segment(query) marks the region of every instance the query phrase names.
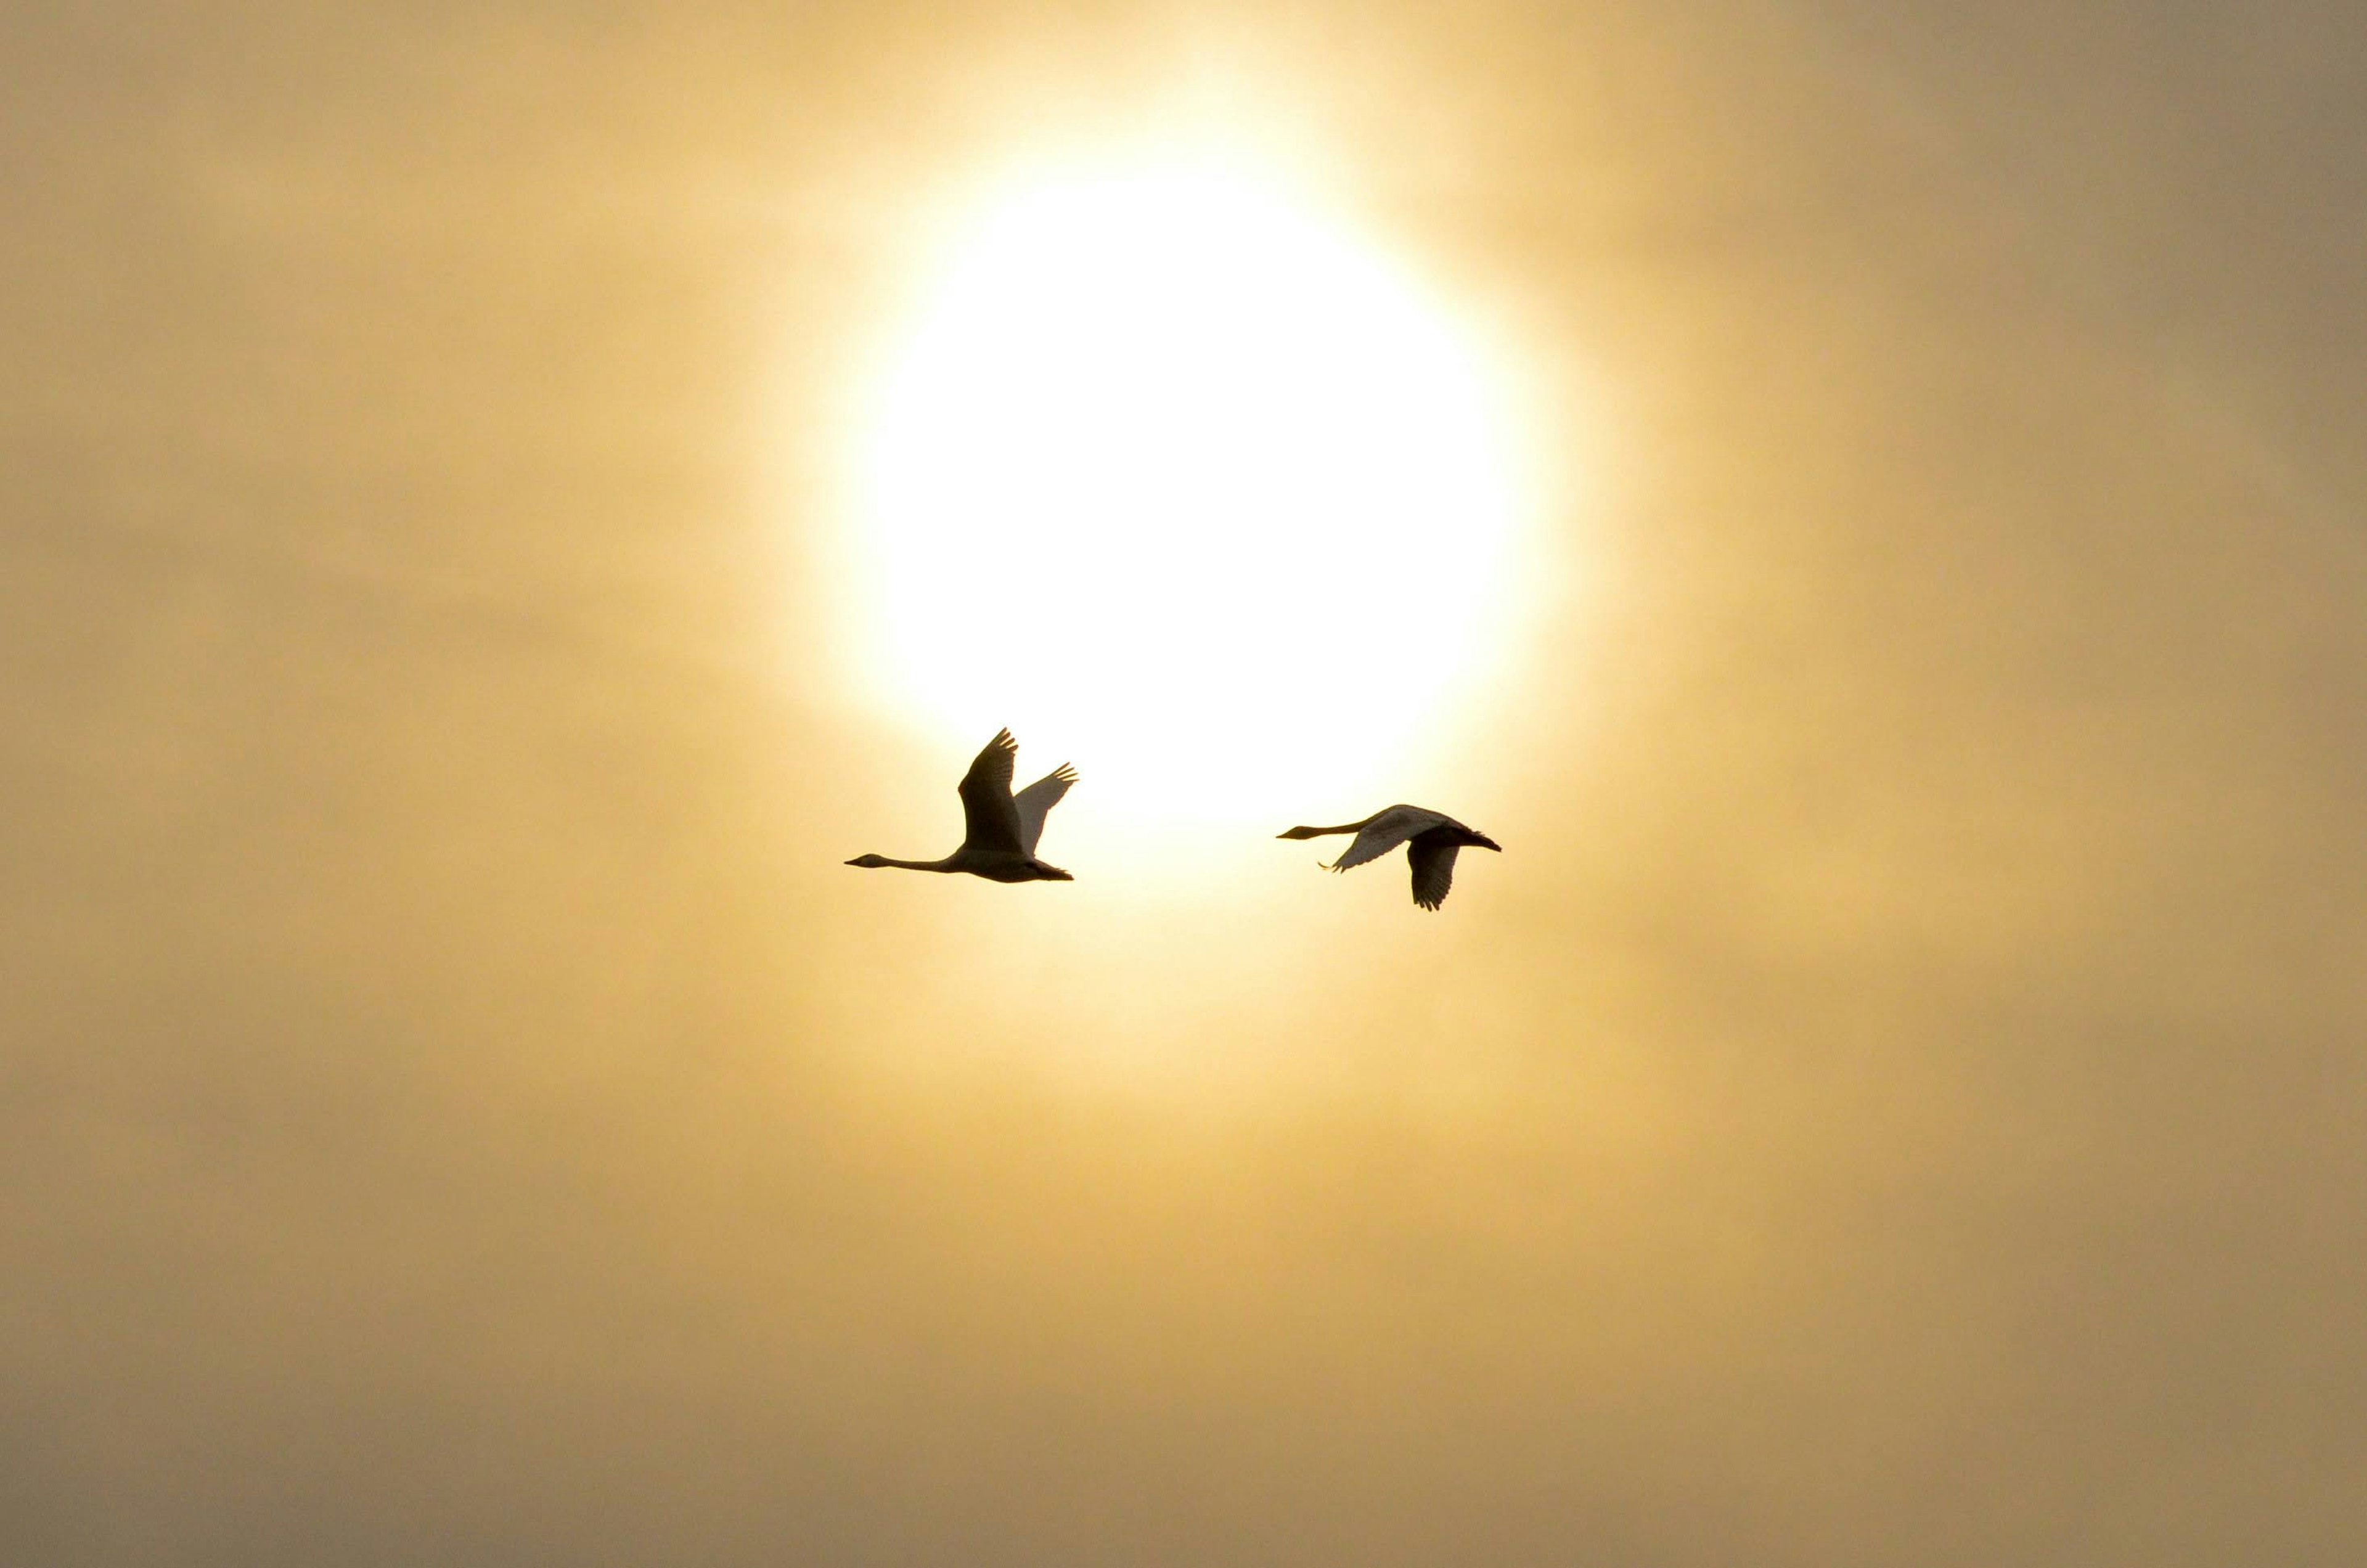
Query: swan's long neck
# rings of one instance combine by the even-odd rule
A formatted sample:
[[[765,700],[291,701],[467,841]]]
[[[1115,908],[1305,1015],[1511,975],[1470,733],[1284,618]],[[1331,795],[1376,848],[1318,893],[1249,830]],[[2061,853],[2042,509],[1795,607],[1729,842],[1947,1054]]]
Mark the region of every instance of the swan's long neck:
[[[880,856],[877,858],[878,866],[885,868],[895,868],[926,872],[949,872],[954,869],[949,859],[928,862],[917,862]]]
[[[1279,837],[1297,840],[1310,839],[1314,837],[1357,833],[1369,822],[1368,818],[1362,821],[1339,826],[1320,827],[1299,826],[1292,829]]]

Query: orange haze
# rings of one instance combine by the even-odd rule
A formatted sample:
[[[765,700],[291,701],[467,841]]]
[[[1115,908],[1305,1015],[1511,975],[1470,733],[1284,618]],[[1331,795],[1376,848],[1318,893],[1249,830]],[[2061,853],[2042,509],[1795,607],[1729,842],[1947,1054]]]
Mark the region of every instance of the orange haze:
[[[2367,96],[2355,6],[1738,0],[1538,4],[155,5],[20,6],[0,28],[0,1559],[29,1564],[1619,1565],[1623,1568],[2203,1568],[2367,1562]],[[1193,124],[1273,139],[1436,290],[1520,346],[1534,419],[1587,473],[1553,503],[1534,570],[1569,596],[1401,790],[1274,798],[1271,824],[1144,883],[1045,841],[1075,884],[1015,887],[844,868],[848,855],[949,850],[957,776],[1004,713],[932,735],[868,706],[828,634],[838,588],[821,540],[846,454],[846,389],[909,298],[915,215],[1006,162]],[[1401,862],[1333,879],[1266,831],[1359,816],[1402,794],[1493,834],[1438,916],[1410,908]],[[1072,849],[1095,841],[1094,758],[1023,731],[1023,776],[1073,756]],[[1217,738],[1179,739],[1179,766],[1255,769]]]

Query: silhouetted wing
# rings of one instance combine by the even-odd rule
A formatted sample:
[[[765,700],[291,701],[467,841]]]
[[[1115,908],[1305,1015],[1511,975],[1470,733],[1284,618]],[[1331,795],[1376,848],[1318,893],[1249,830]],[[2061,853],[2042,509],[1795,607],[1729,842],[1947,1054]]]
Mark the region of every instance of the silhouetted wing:
[[[1444,820],[1438,813],[1400,804],[1387,808],[1368,820],[1347,849],[1329,868],[1341,872],[1365,863],[1386,854],[1416,835]]]
[[[1035,854],[1048,811],[1063,797],[1078,776],[1068,763],[1063,763],[1052,773],[1014,795],[1012,798],[1017,813],[1020,847],[1030,855]]]
[[[1016,745],[1007,729],[999,731],[980,753],[958,786],[966,820],[964,849],[1021,852],[1020,818],[1010,789],[1015,761]]]
[[[1409,848],[1413,901],[1427,911],[1438,909],[1450,890],[1453,871],[1459,847],[1447,830],[1434,829],[1415,835]]]

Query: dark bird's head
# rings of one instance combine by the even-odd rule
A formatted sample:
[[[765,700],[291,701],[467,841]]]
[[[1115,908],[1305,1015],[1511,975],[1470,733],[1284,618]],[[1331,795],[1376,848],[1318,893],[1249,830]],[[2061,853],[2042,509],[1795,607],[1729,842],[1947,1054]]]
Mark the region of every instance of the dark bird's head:
[[[1489,837],[1474,832],[1468,841],[1472,847],[1481,847],[1501,852],[1502,847]]]
[[[1275,836],[1281,840],[1306,840],[1325,835],[1325,829],[1298,825]]]
[[[848,865],[868,869],[885,867],[888,863],[885,858],[876,853],[867,853],[843,863]]]

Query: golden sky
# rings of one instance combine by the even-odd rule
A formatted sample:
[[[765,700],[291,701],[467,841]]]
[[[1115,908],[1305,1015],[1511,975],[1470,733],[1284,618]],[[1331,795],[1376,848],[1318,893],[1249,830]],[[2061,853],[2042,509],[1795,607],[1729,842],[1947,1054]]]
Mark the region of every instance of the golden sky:
[[[1647,1567],[2345,1564],[2367,1559],[2367,31],[2335,0],[2224,6],[1693,0],[1591,5],[690,4],[17,6],[0,26],[0,1556],[25,1564],[1616,1564]],[[1123,449],[1008,615],[1075,638],[1078,693],[898,687],[870,486],[927,475],[937,425],[880,423],[897,374],[1011,191],[1160,190],[1178,157],[1260,171],[1246,200],[1320,260],[1258,341],[1365,343],[1305,300],[1403,299],[1411,378],[1353,382],[1376,412],[1478,410],[1473,457],[1373,482],[1421,441],[1369,423],[1232,469],[1307,367],[1285,358],[1173,408],[1195,441]],[[1067,756],[1083,774],[1043,846],[1076,883],[1012,887],[842,866],[952,848],[960,770],[1008,722],[1028,779]],[[1492,833],[1439,915],[1412,909],[1400,861],[1331,879],[1271,833],[1407,798]],[[1012,421],[997,449],[1104,406],[972,338],[940,404]],[[1217,513],[1273,479],[1308,502],[1210,530],[1189,560],[1090,555],[1092,517]],[[1437,649],[1435,692],[1379,703],[1357,681],[1407,649]],[[921,551],[970,538],[963,484],[932,490]],[[1264,648],[1194,682],[1144,658]],[[1293,533],[1332,500],[1382,537]],[[1365,636],[1348,662],[1266,637]],[[978,515],[1034,527],[1024,485]]]

